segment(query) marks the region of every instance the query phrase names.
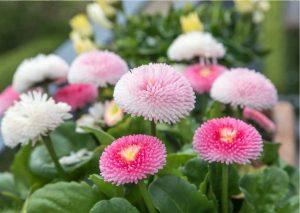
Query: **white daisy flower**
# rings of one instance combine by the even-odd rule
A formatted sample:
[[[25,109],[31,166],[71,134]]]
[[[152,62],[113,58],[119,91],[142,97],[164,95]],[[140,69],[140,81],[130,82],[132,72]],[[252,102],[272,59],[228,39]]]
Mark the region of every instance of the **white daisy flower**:
[[[56,103],[52,98],[48,98],[47,94],[43,94],[40,92],[34,91],[20,96],[20,101],[15,103],[14,105],[7,110],[2,121],[1,131],[3,136],[4,144],[9,147],[14,147],[20,144],[26,144],[30,141],[32,141],[34,145],[41,137],[46,135],[57,127],[67,119],[73,117],[68,113],[71,109],[70,106],[64,103]]]
[[[104,13],[102,9],[98,3],[91,3],[87,5],[87,13],[90,19],[101,26],[105,28],[110,29],[112,28],[112,22],[108,19],[107,18]]]
[[[33,58],[25,59],[18,67],[14,75],[13,80],[13,87],[17,92],[21,93],[26,91],[35,85],[44,81],[49,80],[54,80],[67,77],[69,66],[62,58],[56,55],[52,54],[48,55],[41,54]]]
[[[204,32],[194,32],[196,31],[182,34],[176,38],[170,46],[167,53],[168,57],[172,60],[189,60],[195,57],[214,58],[220,58],[224,56],[226,51],[222,43],[218,42],[210,33]]]
[[[76,122],[76,130],[74,130],[78,133],[82,133],[86,132],[80,127],[97,127],[97,123],[99,123],[103,122],[104,106],[105,105],[100,102],[96,103],[89,108],[89,112],[88,113],[81,116]]]
[[[85,160],[91,157],[93,153],[94,152],[88,151],[88,150],[84,148],[76,152],[71,152],[70,155],[61,157],[59,160],[59,163],[66,166],[72,165]]]

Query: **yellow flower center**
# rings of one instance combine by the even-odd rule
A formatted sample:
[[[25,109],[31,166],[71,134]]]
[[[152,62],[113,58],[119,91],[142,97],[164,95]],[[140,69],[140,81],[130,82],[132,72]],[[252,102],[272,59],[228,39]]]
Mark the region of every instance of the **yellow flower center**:
[[[202,31],[203,29],[203,25],[200,20],[196,12],[194,12],[180,18],[181,27],[183,32],[186,33],[194,31]]]
[[[220,139],[222,142],[231,143],[232,143],[235,138],[237,134],[237,130],[230,128],[224,127],[226,128],[221,129],[220,134]]]
[[[127,161],[130,162],[136,159],[136,156],[140,149],[140,147],[136,145],[131,145],[120,152],[121,156]]]
[[[203,77],[206,77],[210,75],[211,74],[211,70],[208,68],[203,68],[205,69],[201,69],[199,72],[199,75]]]

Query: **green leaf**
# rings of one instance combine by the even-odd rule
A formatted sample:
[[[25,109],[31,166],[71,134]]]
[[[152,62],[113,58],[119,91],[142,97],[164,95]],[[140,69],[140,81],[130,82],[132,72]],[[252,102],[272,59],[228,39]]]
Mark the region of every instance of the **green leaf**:
[[[58,158],[69,155],[73,152],[77,152],[79,150],[84,148],[90,151],[92,151],[96,146],[90,135],[78,134],[75,133],[75,123],[67,122],[62,125],[53,132],[51,133],[50,137],[55,151]],[[52,179],[57,177],[57,171],[47,149],[44,144],[39,144],[41,145],[36,146],[32,153],[30,157],[29,164],[31,171],[36,175],[48,179]],[[86,171],[90,170],[89,165],[94,156],[98,157],[101,155],[95,150],[92,155],[81,161],[77,163],[70,165],[63,165],[64,170],[69,173],[71,177],[75,177],[84,176]]]
[[[197,157],[188,161],[185,165],[183,170],[183,174],[188,177],[188,180],[193,183],[197,186],[199,186],[201,182],[203,182],[208,172],[208,163],[202,160],[198,157]]]
[[[13,175],[11,173],[5,172],[4,173],[0,173],[0,192],[6,191],[14,193],[16,193],[16,189]]]
[[[265,141],[263,145],[263,153],[260,159],[262,162],[268,165],[271,165],[276,163],[278,159],[278,151],[280,147],[280,145],[279,143],[267,142]]]
[[[49,184],[38,190],[34,192],[31,196],[28,201],[27,208],[27,212],[32,213],[53,213],[51,212],[59,213],[63,213],[68,212],[77,213],[88,212],[93,207],[95,203],[102,199],[103,199],[103,195],[97,193],[89,186],[85,183],[67,182],[58,182],[53,184]]]
[[[162,213],[184,213],[207,212],[216,212],[212,202],[208,200],[206,196],[197,190],[195,186],[180,178],[173,176],[166,176],[160,177],[150,184],[149,189],[153,202],[156,208]]]
[[[256,174],[252,174],[246,175],[241,179],[240,184],[240,190],[244,193],[246,201],[252,209],[256,212],[262,212],[269,213],[274,212],[277,204],[286,194],[288,190],[288,185],[289,179],[287,174],[282,170],[278,168],[274,167],[270,167]]]
[[[188,160],[196,156],[196,154],[178,153],[172,153],[167,155],[167,162],[165,166],[162,170],[159,171],[158,175],[172,174],[175,175],[180,176],[181,172],[178,169],[179,167],[184,165]]]
[[[103,200],[95,204],[93,208],[90,211],[90,213],[131,213],[138,213],[139,211],[125,199],[121,198],[113,198],[109,200]]]
[[[104,181],[102,177],[96,174],[94,174],[89,177],[89,178],[97,187],[99,191],[106,195],[109,198],[118,197],[122,197],[123,195],[123,190],[122,186],[117,186],[110,183]]]
[[[100,128],[83,127],[79,127],[82,129],[87,133],[93,134],[97,139],[99,142],[100,143],[104,145],[108,145],[112,143],[115,139],[114,137],[104,131]]]
[[[31,170],[29,166],[29,159],[31,154],[32,148],[31,144],[27,144],[29,145],[22,146],[21,148],[15,156],[11,168],[11,170],[14,176],[14,180],[16,185],[17,190],[20,194],[20,196],[24,199],[26,198],[28,193],[29,193],[31,187],[35,184],[41,184],[45,181],[42,179],[37,177]]]
[[[282,204],[281,203],[280,207],[277,207],[276,212],[277,213],[299,213],[299,195],[296,195],[292,197],[287,200]]]

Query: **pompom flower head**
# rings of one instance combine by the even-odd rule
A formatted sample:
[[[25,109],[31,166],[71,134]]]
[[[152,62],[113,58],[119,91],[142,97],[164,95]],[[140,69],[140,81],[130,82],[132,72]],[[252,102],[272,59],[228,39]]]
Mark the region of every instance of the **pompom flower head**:
[[[19,99],[19,94],[16,92],[15,91],[12,86],[8,86],[0,95],[0,116],[2,116],[7,109],[11,106],[13,105],[13,103]]]
[[[113,126],[123,119],[123,113],[121,109],[116,105],[114,101],[109,101],[111,102],[106,102],[105,104],[104,117],[104,121],[107,126]]]
[[[200,32],[193,31],[188,33],[182,34],[174,40],[168,50],[167,54],[170,59],[178,61],[181,60],[190,60],[196,57],[213,58],[222,58],[225,54],[225,49],[222,43],[219,43],[210,33]]]
[[[128,67],[125,61],[119,56],[111,52],[107,51],[98,51],[94,50],[96,51],[87,52],[80,55],[74,60],[71,66],[69,74],[68,79],[70,83],[89,83],[94,85],[98,87],[104,87],[109,84],[113,85],[119,80],[122,75],[128,71]]]
[[[254,160],[259,157],[263,146],[262,141],[262,137],[254,127],[240,120],[228,117],[223,118],[213,119],[203,124],[196,130],[193,141],[193,146],[197,153],[198,152],[201,158],[207,161],[212,162],[219,162],[229,164],[235,163],[240,164],[245,164],[250,162],[250,160]]]
[[[68,77],[67,76],[69,68],[68,64],[60,57],[54,54],[46,55],[41,54],[33,58],[26,59],[19,65],[13,78],[13,87],[15,91],[20,93],[25,92],[34,86],[45,81],[50,80],[55,80]]]
[[[130,183],[136,183],[141,180],[147,177],[147,175],[153,175],[158,172],[159,169],[162,169],[166,162],[166,149],[163,143],[157,138],[152,136],[142,135],[133,135],[120,138],[116,140],[109,146],[105,149],[100,159],[100,168],[101,174],[105,181],[111,182],[117,185],[125,184]]]
[[[263,75],[255,71],[244,68],[236,68],[229,71],[223,74],[214,82],[210,93],[212,98],[216,100],[226,104],[230,104],[234,106],[249,107],[257,109],[266,109],[270,108],[276,104],[278,98],[277,96],[277,92],[272,82]]]
[[[210,92],[211,87],[216,78],[220,76],[226,69],[224,66],[219,65],[215,64],[215,65],[194,64],[186,68],[184,72],[185,77],[188,79],[192,86],[194,90],[195,91],[200,94],[206,92]]]
[[[34,91],[20,96],[20,101],[16,103],[6,111],[2,123],[1,128],[4,141],[5,145],[9,147],[14,147],[20,144],[26,144],[31,140],[34,144],[42,136],[46,135],[57,127],[67,119],[71,118],[71,116],[68,112],[70,111],[71,107],[64,103],[57,103],[51,98],[48,99],[47,95],[39,92]]]
[[[194,108],[195,96],[192,87],[185,77],[180,73],[175,71],[171,66],[164,64],[150,64],[148,65],[144,65],[134,69],[130,72],[126,73],[118,82],[115,87],[114,94],[114,99],[117,105],[124,111],[135,116],[142,116],[148,120],[157,122],[174,123],[178,121],[181,118],[187,115]]]
[[[91,84],[71,84],[59,89],[58,89],[56,93],[54,95],[54,100],[57,102],[62,102],[66,103],[72,107],[72,110],[74,110],[82,108],[88,104],[93,102],[97,99],[98,95],[98,88]]]

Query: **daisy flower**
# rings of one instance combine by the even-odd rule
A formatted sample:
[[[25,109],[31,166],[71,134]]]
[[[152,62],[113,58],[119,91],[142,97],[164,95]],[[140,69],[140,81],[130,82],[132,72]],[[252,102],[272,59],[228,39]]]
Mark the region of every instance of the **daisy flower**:
[[[33,58],[25,59],[18,67],[13,77],[13,87],[16,92],[21,93],[25,92],[36,85],[44,82],[50,80],[56,80],[66,78],[68,73],[69,67],[67,63],[60,57],[56,55],[52,54],[48,55],[41,54]]]
[[[125,61],[119,56],[111,52],[107,51],[95,51],[97,50],[89,52],[83,53],[76,58],[72,63],[68,77],[69,83],[87,83],[95,85],[97,87],[104,87],[108,85],[108,84],[113,85],[119,80],[122,75],[128,71],[128,67]]]
[[[238,106],[245,107],[245,106],[256,109],[268,109],[272,107],[276,104],[278,98],[276,89],[270,80],[260,73],[244,68],[235,68],[221,75],[213,84],[211,89],[210,94],[213,99],[226,104],[230,104],[233,106]]]
[[[210,33],[193,31],[188,33],[182,34],[173,41],[169,48],[167,52],[168,57],[172,60],[177,60],[175,61],[184,60],[190,60],[196,57],[211,58],[222,58],[225,54],[225,49],[222,43],[218,42]]]
[[[72,118],[69,112],[72,108],[70,106],[64,103],[56,103],[52,98],[48,98],[47,95],[36,91],[20,95],[20,101],[16,103],[6,111],[4,117],[2,121],[1,129],[4,142],[5,145],[12,148],[20,144],[26,144],[30,141],[34,143],[64,122],[65,118],[66,119]]]
[[[174,123],[189,114],[194,107],[195,99],[195,95],[190,84],[182,74],[174,70],[171,66],[164,64],[150,64],[148,65],[144,65],[134,69],[122,76],[116,85],[114,91],[114,99],[117,105],[124,111],[135,116],[142,116],[148,120],[157,122]]]
[[[88,104],[93,102],[97,99],[98,95],[98,89],[94,85],[88,84],[70,84],[62,88],[58,89],[54,95],[54,100],[57,102],[62,102],[66,103],[71,106],[73,111],[84,107]]]
[[[262,137],[254,127],[240,120],[228,117],[223,118],[213,119],[208,121],[203,124],[196,130],[193,141],[193,146],[195,150],[200,156],[203,159],[210,162],[217,162],[229,164],[235,163],[240,164],[245,164],[250,162],[250,160],[254,160],[258,158],[261,153],[263,148]]]
[[[106,102],[105,104],[104,117],[104,121],[107,126],[113,126],[123,119],[124,116],[122,110],[116,105],[114,101],[109,101],[111,102]]]
[[[211,87],[216,78],[220,76],[226,69],[224,66],[218,65],[209,65],[199,64],[195,64],[186,68],[184,72],[185,77],[188,79],[192,86],[194,90],[195,91],[200,94],[206,92],[210,92]]]
[[[166,149],[164,144],[157,138],[152,136],[142,135],[131,135],[120,138],[116,140],[110,145],[105,149],[100,159],[100,168],[101,174],[105,181],[114,183],[114,184],[118,185],[130,183],[136,183],[141,180],[147,177],[147,175],[153,175],[158,172],[158,170],[162,169],[166,162]]]

